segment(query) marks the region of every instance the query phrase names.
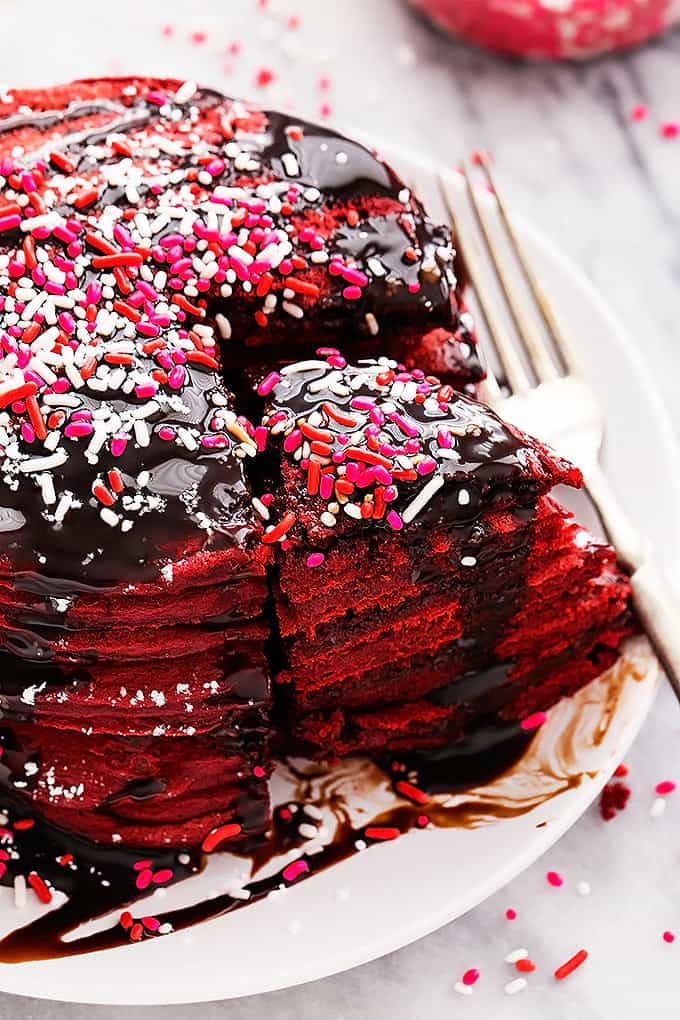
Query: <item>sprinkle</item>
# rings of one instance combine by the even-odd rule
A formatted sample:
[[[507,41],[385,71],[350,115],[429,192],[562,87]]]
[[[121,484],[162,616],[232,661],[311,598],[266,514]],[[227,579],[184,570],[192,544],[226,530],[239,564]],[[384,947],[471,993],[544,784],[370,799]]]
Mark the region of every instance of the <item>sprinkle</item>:
[[[307,557],[306,563],[307,567],[312,568],[319,566],[323,563],[325,559],[325,555],[320,552],[316,552],[311,554]]]
[[[40,901],[45,904],[49,904],[52,900],[52,893],[42,878],[37,873],[32,871],[28,876],[28,882]]]
[[[512,908],[507,908],[505,912],[505,916],[508,921],[516,920],[517,916],[516,911]]]
[[[654,799],[650,808],[650,816],[653,818],[658,818],[666,811],[667,802],[664,797],[658,797]]]
[[[530,959],[526,958],[522,958],[515,962],[515,969],[521,973],[530,973],[536,971],[536,965]]]
[[[667,943],[673,943],[675,940],[675,936],[673,932],[665,930],[662,935],[663,940]]]
[[[202,845],[202,850],[207,853],[211,853],[215,848],[223,842],[233,838],[241,833],[242,829],[241,825],[237,823],[229,823],[212,829],[204,839]]]
[[[408,524],[419,514],[430,501],[438,490],[444,486],[444,477],[440,473],[432,477],[423,487],[419,493],[404,510],[401,515],[404,523]]]
[[[576,889],[578,894],[582,896],[586,896],[590,894],[591,890],[590,883],[584,880],[578,882]]]
[[[296,515],[289,511],[278,524],[268,530],[262,537],[262,542],[266,544],[272,544],[282,539],[296,522]]]
[[[581,965],[588,958],[588,953],[585,949],[581,949],[576,954],[555,970],[554,975],[557,980],[562,980],[568,976]]]
[[[556,887],[561,887],[564,883],[562,876],[558,872],[552,871],[548,871],[546,874],[546,879],[551,886]]]
[[[291,883],[303,874],[309,871],[309,865],[304,859],[298,859],[287,866],[282,873],[284,880]]]
[[[520,948],[511,952],[505,956],[505,962],[511,964],[517,963],[517,961],[528,958],[529,954],[527,948]]]
[[[22,909],[26,906],[27,901],[26,886],[26,880],[24,876],[19,874],[14,877],[13,883],[15,908]]]
[[[659,795],[664,796],[669,794],[673,792],[676,788],[676,783],[670,780],[666,780],[658,783],[655,788],[655,792]]]
[[[459,981],[454,984],[454,989],[458,994],[465,995],[472,995],[473,991],[472,987],[466,985],[461,981]]]
[[[400,780],[394,784],[396,791],[404,797],[418,804],[424,804],[428,803],[430,799],[426,793],[404,780]]]
[[[299,167],[298,162],[294,154],[290,152],[284,152],[281,157],[281,161],[285,172],[288,177],[295,177],[299,176]]]
[[[648,114],[648,108],[644,103],[639,103],[633,107],[630,114],[631,120],[638,122],[645,120]]]
[[[660,124],[659,132],[663,138],[670,139],[674,139],[680,135],[680,123],[673,121],[667,121]]]
[[[504,988],[505,995],[514,995],[523,991],[527,986],[527,982],[525,978],[519,977],[507,983]]]
[[[479,970],[475,968],[470,968],[463,974],[461,979],[464,985],[471,986],[475,984],[479,978],[480,974]]]
[[[387,841],[395,839],[401,835],[401,831],[395,827],[379,827],[371,826],[365,829],[365,837],[379,841]]]
[[[522,720],[520,724],[521,728],[526,731],[531,731],[543,725],[547,720],[547,714],[544,712],[536,712]]]

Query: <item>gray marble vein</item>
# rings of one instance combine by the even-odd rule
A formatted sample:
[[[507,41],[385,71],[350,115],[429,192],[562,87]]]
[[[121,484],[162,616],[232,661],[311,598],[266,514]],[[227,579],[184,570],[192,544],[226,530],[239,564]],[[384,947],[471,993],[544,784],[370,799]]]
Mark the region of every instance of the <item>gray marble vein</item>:
[[[679,436],[680,424],[677,350],[680,283],[680,143],[659,138],[659,122],[680,117],[680,34],[674,33],[637,51],[578,66],[532,65],[501,59],[447,40],[409,13],[400,0],[270,0],[271,10],[301,15],[299,33],[280,33],[279,22],[257,10],[255,0],[205,0],[191,8],[177,0],[141,4],[120,0],[115,5],[31,3],[0,1],[0,26],[5,40],[18,39],[19,25],[31,16],[31,46],[4,45],[1,76],[9,85],[32,84],[94,74],[137,71],[169,73],[252,95],[255,68],[268,63],[278,74],[266,98],[272,105],[291,102],[300,112],[315,115],[322,99],[329,99],[336,120],[453,164],[474,148],[487,147],[494,153],[513,205],[576,260],[626,324],[652,366]],[[190,1007],[119,1009],[49,1003],[0,995],[0,1020],[138,1020],[142,1018],[260,1020],[272,1016],[285,1020],[398,1020],[540,1016],[549,1020],[599,1020],[677,1016],[678,943],[669,947],[660,940],[663,929],[680,929],[680,799],[657,821],[648,816],[655,782],[680,775],[680,712],[664,689],[629,758],[634,793],[629,810],[606,826],[591,809],[543,860],[458,922],[384,959],[311,985],[243,1000]],[[509,950],[527,945],[539,968],[528,990],[512,999],[502,993],[512,971],[502,960]],[[559,987],[550,976],[555,966],[583,944],[592,955],[581,971]],[[483,972],[473,997],[462,999],[452,985],[470,965]],[[561,890],[549,889],[543,876],[548,868],[563,870],[570,880]],[[629,111],[640,101],[649,105],[649,119],[632,124]],[[320,73],[330,72],[334,86],[326,98],[315,86]],[[209,40],[201,48],[189,45],[187,34],[205,28]],[[232,61],[224,46],[234,38],[244,41],[242,54]],[[581,878],[592,883],[592,895],[579,898],[574,887]],[[512,925],[503,920],[504,909],[512,904],[520,915]],[[160,37],[164,21],[177,26],[172,41]]]

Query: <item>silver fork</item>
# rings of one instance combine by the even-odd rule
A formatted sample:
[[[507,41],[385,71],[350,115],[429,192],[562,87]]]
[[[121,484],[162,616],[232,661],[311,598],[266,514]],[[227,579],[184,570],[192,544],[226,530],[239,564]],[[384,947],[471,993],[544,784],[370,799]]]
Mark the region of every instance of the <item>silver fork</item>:
[[[527,315],[510,278],[509,264],[489,225],[484,203],[467,169],[463,167],[464,191],[440,174],[439,184],[459,249],[491,341],[495,348],[510,395],[506,397],[492,371],[483,385],[482,397],[507,420],[546,440],[581,468],[587,491],[600,518],[605,533],[631,577],[634,604],[640,620],[680,702],[680,598],[654,562],[648,542],[638,534],[620,504],[599,464],[605,421],[594,392],[586,380],[570,345],[526,258],[498,188],[488,159],[482,155],[478,161],[493,192],[509,247],[526,283],[525,293],[530,296],[558,357],[553,359],[541,329],[537,329],[535,317]],[[489,265],[498,281],[495,294],[485,282],[481,261],[473,234],[457,211],[467,195]]]

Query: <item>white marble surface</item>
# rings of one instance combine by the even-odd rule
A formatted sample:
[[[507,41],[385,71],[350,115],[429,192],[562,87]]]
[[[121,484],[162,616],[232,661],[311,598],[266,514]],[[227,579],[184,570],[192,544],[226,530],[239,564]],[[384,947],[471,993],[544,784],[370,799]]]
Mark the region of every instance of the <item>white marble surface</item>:
[[[408,13],[398,0],[270,0],[273,18],[251,0],[205,0],[190,6],[171,0],[165,3],[23,4],[0,0],[4,81],[12,85],[63,80],[82,75],[123,72],[161,72],[194,79],[316,115],[322,102],[331,103],[334,119],[453,163],[476,147],[492,148],[513,204],[576,259],[629,326],[651,363],[680,436],[676,342],[679,285],[680,143],[659,138],[658,122],[680,116],[680,34],[633,53],[578,67],[517,65],[449,42]],[[629,758],[633,796],[627,812],[605,825],[593,808],[549,854],[507,888],[454,924],[387,958],[312,985],[235,1002],[161,1008],[165,1019],[316,1020],[447,1018],[454,1016],[599,1020],[677,1016],[677,978],[680,947],[680,792],[670,799],[663,818],[649,818],[654,783],[668,777],[680,780],[680,711],[664,689]],[[106,1020],[124,1015],[122,1010],[49,1003],[0,995],[0,1020]],[[503,956],[520,945],[529,948],[538,968],[527,990],[511,999],[502,990],[513,974]],[[583,969],[561,985],[552,980],[552,969],[583,945],[592,954]],[[458,997],[452,986],[466,968],[475,966],[482,972],[472,997]],[[277,76],[266,92],[253,86],[255,70],[269,65]],[[638,101],[647,103],[651,112],[645,123],[631,124],[628,113]],[[560,890],[546,885],[546,870],[560,870],[567,880]],[[125,1009],[129,1020],[161,1016],[161,1009]],[[206,30],[208,40],[199,47],[188,42],[190,32]],[[677,930],[677,943],[668,946],[660,938],[664,929]],[[575,885],[583,879],[592,885],[590,897],[578,896]],[[320,75],[329,74],[333,85],[327,94],[317,88]],[[299,29],[282,30],[287,15],[299,15]],[[225,53],[232,39],[244,44],[237,58]],[[176,27],[172,40],[160,35],[164,22]],[[502,916],[509,905],[519,911],[512,924]]]

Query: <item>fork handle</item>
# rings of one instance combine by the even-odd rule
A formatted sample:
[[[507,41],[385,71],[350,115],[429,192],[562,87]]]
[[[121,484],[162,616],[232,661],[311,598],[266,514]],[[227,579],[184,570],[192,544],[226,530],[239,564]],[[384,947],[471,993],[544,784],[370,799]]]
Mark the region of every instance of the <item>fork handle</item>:
[[[598,465],[594,464],[583,472],[587,490],[598,512],[608,539],[630,571],[633,602],[639,618],[679,702],[680,698],[680,595],[667,579],[649,551],[641,541]]]

